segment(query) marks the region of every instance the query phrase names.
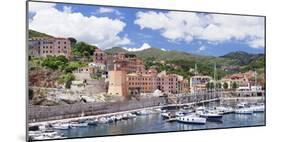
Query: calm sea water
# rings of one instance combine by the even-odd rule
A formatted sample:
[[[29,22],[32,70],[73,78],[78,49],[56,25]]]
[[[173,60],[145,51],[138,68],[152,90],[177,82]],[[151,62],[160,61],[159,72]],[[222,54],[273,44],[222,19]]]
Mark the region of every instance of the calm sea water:
[[[141,133],[158,132],[177,131],[186,130],[206,129],[213,128],[224,128],[233,127],[250,126],[265,125],[265,117],[264,113],[255,113],[251,115],[235,114],[227,114],[223,116],[222,121],[209,121],[204,125],[185,124],[176,122],[167,122],[163,120],[160,113],[152,114],[144,116],[138,116],[134,119],[124,120],[113,123],[107,124],[100,124],[96,126],[90,126],[83,128],[78,128],[66,130],[60,130],[67,138],[76,137],[102,136],[110,135],[129,134]]]

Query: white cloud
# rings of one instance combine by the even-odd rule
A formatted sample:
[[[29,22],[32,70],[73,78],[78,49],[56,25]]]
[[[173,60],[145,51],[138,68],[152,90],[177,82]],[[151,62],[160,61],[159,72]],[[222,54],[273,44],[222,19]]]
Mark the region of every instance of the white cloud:
[[[143,45],[141,47],[137,48],[127,48],[123,47],[123,49],[124,49],[131,52],[140,51],[151,48],[151,46],[147,43],[143,43]]]
[[[98,12],[103,13],[110,13],[114,12],[114,9],[112,8],[100,7],[98,11]]]
[[[113,8],[105,7],[100,7],[97,12],[100,13],[113,13],[117,15],[122,15],[120,14],[122,13],[117,10]]]
[[[264,47],[264,18],[262,17],[241,16],[231,15],[205,14],[192,13],[186,12],[165,12],[167,13],[150,11],[148,12],[137,12],[137,19],[133,22],[138,25],[142,29],[146,28],[154,30],[159,30],[162,36],[166,38],[170,41],[184,41],[188,43],[195,39],[204,40],[211,43],[219,43],[234,39],[235,40],[243,41],[251,47],[255,48],[259,48]]]
[[[166,49],[162,48],[160,49],[163,51],[168,51]]]
[[[96,45],[103,49],[110,48],[115,46],[119,46],[126,45],[131,43],[130,39],[126,36],[121,36],[119,35],[123,30],[126,25],[123,21],[116,19],[111,19],[107,17],[84,16],[82,13],[76,12],[72,12],[71,7],[64,7],[63,11],[56,10],[55,5],[50,6],[48,3],[47,6],[43,5],[47,3],[40,3],[40,7],[37,3],[30,2],[30,8],[36,13],[32,19],[29,23],[29,28],[52,35],[56,36],[65,37],[73,37],[80,41],[84,41],[90,44]]]
[[[198,48],[197,52],[201,52],[206,50],[208,48],[206,46],[202,46]]]
[[[63,9],[63,11],[67,13],[71,13],[72,12],[72,8],[68,6],[64,6]]]
[[[50,9],[48,8],[52,8],[56,5],[53,3],[47,3],[33,2],[29,2],[29,6],[28,9],[29,7],[29,12],[35,13],[41,10]]]

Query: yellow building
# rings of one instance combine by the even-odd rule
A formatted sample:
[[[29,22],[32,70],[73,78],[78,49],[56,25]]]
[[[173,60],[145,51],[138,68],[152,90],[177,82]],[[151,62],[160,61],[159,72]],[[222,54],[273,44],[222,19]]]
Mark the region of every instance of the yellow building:
[[[120,70],[111,70],[113,71],[109,71],[109,83],[108,94],[120,96],[126,96],[128,95],[126,81],[126,71]]]

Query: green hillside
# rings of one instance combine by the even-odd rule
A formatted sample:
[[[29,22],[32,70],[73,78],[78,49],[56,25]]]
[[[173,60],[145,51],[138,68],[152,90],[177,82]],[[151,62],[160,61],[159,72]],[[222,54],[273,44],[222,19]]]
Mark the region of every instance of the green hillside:
[[[160,49],[156,48],[151,48],[141,51],[131,52],[119,47],[115,47],[104,51],[111,54],[123,52],[123,53],[136,55],[139,58],[143,59],[147,68],[153,66],[159,71],[165,70],[171,73],[176,73],[188,78],[194,74],[193,70],[195,64],[197,64],[198,70],[201,74],[213,76],[214,72],[213,71],[215,62],[217,66],[218,78],[220,78],[227,74],[238,72],[243,72],[254,69],[263,70],[264,66],[264,61],[263,54],[250,54],[242,51],[229,53],[229,54],[220,57],[196,55],[184,52],[174,51],[164,51]],[[234,65],[240,67],[240,70],[234,71],[225,71],[220,68],[223,66],[232,66]],[[159,61],[165,61],[165,64],[163,64]]]
[[[34,30],[28,30],[29,34],[29,38],[36,37],[52,37],[52,36],[44,33],[38,32]]]
[[[264,58],[264,54],[252,54],[242,51],[238,51],[236,52],[232,52],[227,54],[223,56],[220,57],[225,58],[235,60],[237,61],[239,65],[247,65],[251,63],[252,62],[256,62],[254,61],[262,59]]]

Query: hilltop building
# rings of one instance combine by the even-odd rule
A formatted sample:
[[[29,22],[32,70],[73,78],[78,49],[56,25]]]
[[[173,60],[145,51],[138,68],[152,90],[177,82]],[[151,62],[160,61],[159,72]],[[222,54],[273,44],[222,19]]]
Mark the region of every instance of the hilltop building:
[[[98,64],[106,64],[107,56],[107,54],[105,52],[98,48],[96,48],[93,54],[93,63]]]
[[[57,56],[62,55],[66,57],[66,58],[70,58],[71,54],[71,45],[69,40],[65,38],[61,38],[45,37],[32,37],[34,38],[30,38],[28,44],[29,48],[28,50],[29,56],[36,57],[45,57],[49,55],[52,56]]]

